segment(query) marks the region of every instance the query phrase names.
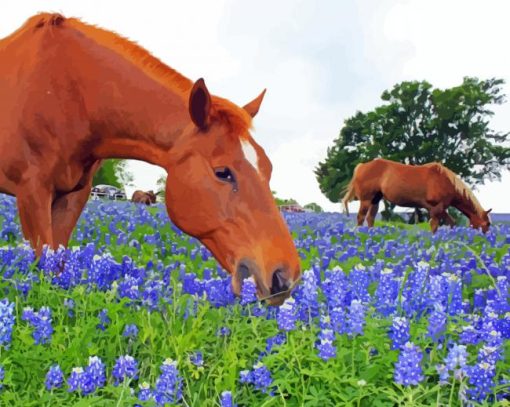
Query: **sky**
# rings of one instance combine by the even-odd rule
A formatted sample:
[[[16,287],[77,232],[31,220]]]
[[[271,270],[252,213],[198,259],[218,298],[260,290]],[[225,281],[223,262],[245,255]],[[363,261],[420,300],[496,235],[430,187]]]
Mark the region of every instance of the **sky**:
[[[381,103],[380,94],[402,80],[426,80],[441,88],[459,85],[464,76],[497,77],[506,80],[505,94],[510,94],[510,58],[508,52],[510,2],[493,0],[484,2],[467,0],[375,0],[341,1],[259,0],[255,2],[226,0],[184,1],[91,1],[47,0],[14,2],[0,12],[0,37],[4,37],[16,29],[30,16],[40,11],[56,11],[117,32],[137,42],[165,63],[193,80],[203,77],[211,93],[227,98],[242,106],[267,88],[267,93],[254,125],[253,136],[266,151],[273,164],[271,187],[282,198],[294,198],[301,204],[316,202],[329,211],[340,211],[340,204],[332,203],[321,193],[313,171],[319,161],[325,158],[327,149],[338,135],[344,121],[358,110],[368,111]],[[498,212],[510,213],[510,201],[502,196],[510,187],[510,173],[506,172],[500,182],[488,183],[475,191],[483,207]],[[128,167],[134,176],[134,185],[125,189],[129,196],[136,189],[156,189],[156,182],[165,170],[137,161],[130,161]],[[510,132],[510,102],[495,107],[491,125],[497,131]],[[352,202],[351,210],[357,209],[357,202]]]

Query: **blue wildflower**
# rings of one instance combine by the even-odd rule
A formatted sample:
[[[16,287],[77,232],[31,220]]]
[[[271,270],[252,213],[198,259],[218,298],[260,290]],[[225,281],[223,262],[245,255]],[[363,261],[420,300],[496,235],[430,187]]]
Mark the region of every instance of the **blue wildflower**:
[[[139,388],[138,399],[141,401],[149,401],[153,396],[148,383],[146,382],[142,382],[144,383],[139,384]]]
[[[256,285],[253,277],[249,277],[249,278],[244,279],[242,283],[240,304],[244,306],[250,303],[257,301],[256,289]]]
[[[132,338],[136,338],[138,335],[138,328],[136,324],[126,324],[122,335],[125,337]]]
[[[352,300],[349,309],[348,332],[351,336],[361,335],[363,334],[363,330],[365,323],[365,309],[366,311],[365,305],[360,302],[362,301],[356,300]]]
[[[496,374],[496,367],[490,363],[484,362],[480,362],[473,366],[469,366],[467,369],[467,376],[468,374],[470,388],[468,390],[468,395],[470,399],[481,403],[484,400],[492,393],[495,383],[494,379]]]
[[[389,336],[392,341],[391,348],[394,349],[399,349],[407,343],[410,339],[410,325],[408,320],[404,317],[394,317],[393,321]]]
[[[233,399],[232,394],[230,391],[223,391],[221,395],[220,403],[221,407],[236,407],[236,404],[233,403]]]
[[[14,312],[14,308],[15,304],[8,301],[8,299],[4,299],[0,301],[0,344],[8,348],[12,340],[12,330],[15,323],[16,318]]]
[[[132,356],[128,355],[118,357],[113,369],[112,374],[115,380],[115,385],[117,385],[121,382],[125,380],[126,378],[131,379],[136,379],[138,371],[138,364],[136,360]]]
[[[204,363],[203,356],[202,352],[198,351],[193,353],[192,353],[189,358],[191,363],[195,366],[200,367],[202,367]]]
[[[284,302],[278,309],[277,319],[278,329],[285,331],[290,331],[294,329],[297,317],[296,310],[296,305],[295,301],[292,297],[288,297]]]
[[[446,329],[447,320],[447,316],[443,309],[439,305],[430,313],[428,320],[428,336],[435,342],[441,342],[444,338],[444,333]]]
[[[59,388],[63,385],[64,377],[60,367],[58,364],[54,364],[56,365],[51,366],[48,372],[47,373],[45,381],[45,385],[47,390],[51,390],[55,388]]]
[[[422,357],[422,353],[419,347],[408,341],[401,349],[397,362],[395,366],[394,379],[396,383],[406,386],[419,384],[424,378],[421,365]]]
[[[336,356],[336,348],[333,343],[334,339],[335,339],[333,330],[328,329],[323,329],[319,335],[319,342],[317,348],[319,351],[319,357],[325,361],[332,358]]]
[[[161,366],[161,374],[156,382],[156,388],[154,392],[154,399],[158,405],[163,405],[166,403],[177,403],[182,397],[182,380],[179,375],[176,362],[170,359],[166,359]]]
[[[108,316],[108,312],[107,309],[102,309],[98,315],[98,317],[100,322],[96,327],[101,330],[103,331],[105,330],[107,325],[111,322]]]
[[[35,344],[45,344],[50,342],[53,331],[51,315],[51,308],[44,306],[40,308],[39,312],[34,312],[32,308],[28,307],[24,309],[22,316],[22,320],[27,321],[34,329],[33,333],[32,335],[35,341]]]

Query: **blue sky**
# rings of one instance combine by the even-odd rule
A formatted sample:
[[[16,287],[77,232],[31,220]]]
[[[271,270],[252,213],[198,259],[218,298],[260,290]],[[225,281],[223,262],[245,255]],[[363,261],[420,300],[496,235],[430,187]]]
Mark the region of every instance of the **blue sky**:
[[[339,210],[339,206],[328,201],[319,191],[313,169],[337,136],[343,121],[357,110],[368,110],[379,104],[382,91],[403,80],[424,79],[439,87],[458,85],[464,76],[501,77],[510,83],[510,59],[507,52],[510,27],[506,20],[510,10],[510,3],[503,1],[480,2],[467,0],[389,1],[385,0],[361,1],[187,1],[113,2],[97,1],[77,2],[48,0],[16,2],[3,10],[0,16],[0,36],[8,35],[28,17],[38,11],[59,11],[69,16],[77,16],[135,40],[169,65],[193,80],[203,76],[211,92],[230,99],[241,105],[250,100],[264,88],[269,90],[255,122],[254,138],[264,147],[273,162],[274,170],[271,186],[281,197],[293,197],[303,204],[314,201],[329,210]],[[502,199],[502,191],[510,191],[510,174],[505,173],[503,181],[482,186],[476,193],[485,208],[492,207],[495,212],[510,212],[510,202]],[[130,168],[135,176],[135,188],[152,189],[163,170],[140,162],[130,162]],[[510,103],[494,108],[493,129],[510,131]],[[507,83],[505,90],[509,95],[510,89]]]

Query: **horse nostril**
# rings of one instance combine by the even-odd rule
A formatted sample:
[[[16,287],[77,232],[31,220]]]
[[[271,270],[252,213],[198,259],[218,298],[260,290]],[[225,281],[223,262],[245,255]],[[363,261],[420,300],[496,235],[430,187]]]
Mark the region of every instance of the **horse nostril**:
[[[246,280],[245,279],[250,277],[251,273],[249,268],[246,264],[242,263],[238,266],[238,269],[237,271],[240,281]]]
[[[280,269],[277,269],[273,274],[272,279],[271,294],[277,294],[288,290],[289,288],[289,284],[286,278],[285,279],[285,274],[284,270]]]

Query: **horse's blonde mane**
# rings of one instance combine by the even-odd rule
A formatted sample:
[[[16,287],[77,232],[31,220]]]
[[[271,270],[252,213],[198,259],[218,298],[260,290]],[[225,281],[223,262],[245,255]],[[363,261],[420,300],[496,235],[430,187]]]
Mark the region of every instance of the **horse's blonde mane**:
[[[480,218],[484,214],[484,210],[481,205],[472,191],[462,180],[458,175],[451,170],[440,163],[436,163],[438,168],[440,172],[447,176],[454,188],[456,192],[460,194],[470,202]]]
[[[36,29],[46,26],[51,28],[58,26],[74,28],[100,45],[108,48],[140,68],[151,78],[166,87],[172,90],[186,99],[193,85],[192,81],[174,69],[166,65],[144,48],[132,41],[114,32],[84,22],[74,17],[66,18],[57,13],[40,13],[28,19],[26,23],[16,33],[30,29]],[[242,135],[247,130],[251,128],[252,122],[251,117],[244,109],[225,99],[211,95],[211,119],[227,122],[238,135]]]

